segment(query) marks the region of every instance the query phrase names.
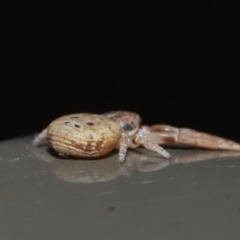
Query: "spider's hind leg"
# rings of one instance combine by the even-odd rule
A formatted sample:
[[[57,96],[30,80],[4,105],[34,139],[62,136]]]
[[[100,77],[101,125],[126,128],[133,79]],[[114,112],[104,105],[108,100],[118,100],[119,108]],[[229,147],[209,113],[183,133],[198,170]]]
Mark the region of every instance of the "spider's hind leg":
[[[33,146],[35,147],[39,146],[39,145],[43,140],[47,138],[47,128],[45,128],[42,132],[35,137],[33,141]]]

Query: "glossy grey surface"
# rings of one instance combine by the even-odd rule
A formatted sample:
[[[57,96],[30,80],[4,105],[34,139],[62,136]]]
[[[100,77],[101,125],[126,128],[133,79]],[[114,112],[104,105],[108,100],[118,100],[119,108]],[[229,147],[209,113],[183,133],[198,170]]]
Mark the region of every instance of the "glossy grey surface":
[[[240,239],[240,160],[239,153],[183,149],[168,149],[174,158],[171,162],[158,158],[157,155],[146,150],[129,151],[126,163],[120,166],[117,161],[117,153],[113,152],[104,159],[92,160],[72,160],[60,159],[45,145],[34,150],[31,146],[32,136],[0,142],[0,174],[1,186],[0,209],[0,240],[26,239],[37,240],[48,239],[57,240],[78,239],[116,239],[160,239],[169,240],[176,239],[213,240]]]

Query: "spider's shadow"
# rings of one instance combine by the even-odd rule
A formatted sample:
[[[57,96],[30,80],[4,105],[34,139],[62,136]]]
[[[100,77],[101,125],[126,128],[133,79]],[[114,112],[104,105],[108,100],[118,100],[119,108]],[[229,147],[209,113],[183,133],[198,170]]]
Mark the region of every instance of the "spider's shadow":
[[[62,155],[58,153],[52,148],[50,147],[48,143],[44,143],[40,145],[39,144],[38,148],[45,148],[46,153],[52,157],[56,159],[63,160],[78,160],[83,161],[101,160],[114,156],[118,156],[118,150],[116,149],[114,149],[109,153],[105,155],[98,157],[93,157],[89,158],[85,157],[76,157],[68,155]],[[175,145],[163,144],[165,145],[160,145],[168,150],[196,150],[209,151],[209,149],[194,147],[186,145]],[[155,157],[159,156],[157,153],[149,151],[150,152],[142,152],[141,150],[137,149],[133,149],[129,148],[128,151],[129,151],[134,154],[134,153],[138,155],[145,155],[151,157]]]

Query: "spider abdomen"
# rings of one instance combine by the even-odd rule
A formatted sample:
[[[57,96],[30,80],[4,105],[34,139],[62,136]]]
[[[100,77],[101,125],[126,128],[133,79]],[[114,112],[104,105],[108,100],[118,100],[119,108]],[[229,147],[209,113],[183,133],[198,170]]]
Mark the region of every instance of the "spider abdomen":
[[[64,116],[57,119],[50,124],[47,130],[47,138],[50,144],[57,152],[80,157],[95,157],[104,155],[111,151],[118,143],[121,136],[121,127],[119,123],[107,118],[103,116],[91,114],[72,114],[70,115]]]

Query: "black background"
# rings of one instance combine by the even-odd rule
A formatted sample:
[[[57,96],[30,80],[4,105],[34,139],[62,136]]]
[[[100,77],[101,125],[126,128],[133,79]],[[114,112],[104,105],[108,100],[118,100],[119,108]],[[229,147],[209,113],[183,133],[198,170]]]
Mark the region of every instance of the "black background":
[[[38,132],[54,119],[65,114],[79,112],[101,113],[113,110],[127,110],[139,113],[145,124],[163,123],[176,126],[193,128],[240,141],[240,98],[239,94],[240,34],[239,3],[233,1],[223,4],[218,1],[182,2],[167,2],[124,1],[114,2],[98,1],[92,2],[86,1],[58,3],[21,1],[13,4],[8,2],[2,12],[4,21],[2,42],[3,72],[0,82],[1,125],[0,140]]]

